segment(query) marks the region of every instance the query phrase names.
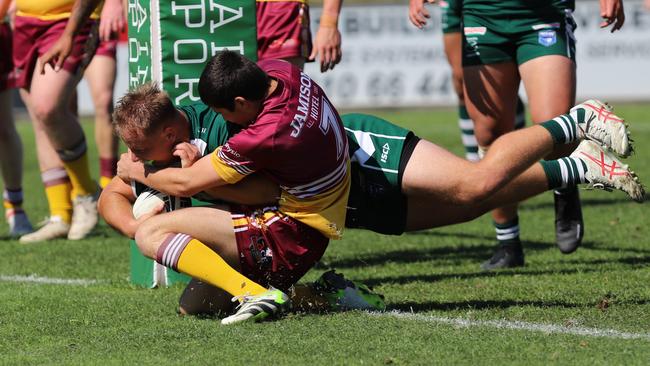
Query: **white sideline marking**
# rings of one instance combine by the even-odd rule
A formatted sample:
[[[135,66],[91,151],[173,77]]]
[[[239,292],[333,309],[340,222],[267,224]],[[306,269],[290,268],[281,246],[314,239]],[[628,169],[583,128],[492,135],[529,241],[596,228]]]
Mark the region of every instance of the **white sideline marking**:
[[[497,320],[473,320],[461,318],[452,318],[432,316],[422,314],[408,313],[395,311],[389,312],[370,312],[369,315],[384,317],[388,316],[403,319],[451,325],[458,327],[490,327],[502,329],[522,330],[552,334],[566,334],[595,337],[626,339],[635,339],[650,340],[650,333],[635,333],[623,332],[612,329],[604,329],[580,327],[571,327],[552,324],[532,323],[519,321]]]
[[[68,285],[73,285],[84,286],[96,284],[101,281],[86,279],[64,279],[60,278],[40,277],[34,275],[26,276],[20,276],[14,275],[10,276],[6,275],[0,275],[0,282],[30,283],[43,284]]]

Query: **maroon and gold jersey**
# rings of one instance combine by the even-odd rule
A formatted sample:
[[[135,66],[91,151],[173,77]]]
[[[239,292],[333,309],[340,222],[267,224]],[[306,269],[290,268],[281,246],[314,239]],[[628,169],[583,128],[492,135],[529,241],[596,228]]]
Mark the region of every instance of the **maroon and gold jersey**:
[[[277,88],[263,101],[263,109],[254,122],[230,139],[212,154],[213,166],[222,179],[229,183],[233,183],[258,170],[280,185],[282,192],[279,202],[280,211],[318,230],[330,238],[338,238],[343,227],[350,180],[347,138],[339,115],[320,87],[298,68],[284,61],[267,60],[257,63],[269,76],[277,81]]]

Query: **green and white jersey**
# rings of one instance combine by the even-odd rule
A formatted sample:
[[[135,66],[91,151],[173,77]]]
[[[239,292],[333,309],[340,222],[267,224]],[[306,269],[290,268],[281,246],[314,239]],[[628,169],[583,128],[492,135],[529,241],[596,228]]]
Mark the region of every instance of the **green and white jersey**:
[[[543,17],[555,14],[563,14],[565,10],[574,10],[575,6],[575,0],[502,0],[498,1],[490,0],[462,0],[462,7],[463,14],[480,15],[486,17],[495,16],[501,18],[509,18],[521,16],[530,17]]]
[[[411,132],[375,116],[360,114],[346,114],[341,117],[348,138],[349,148],[349,155],[352,163],[357,163],[363,170],[366,176],[376,176],[388,181],[391,186],[399,189],[398,177],[401,157],[406,137]]]
[[[242,128],[225,120],[222,115],[214,111],[204,104],[200,103],[197,103],[179,107],[177,108],[186,115],[190,123],[190,143],[198,148],[202,155],[204,156],[214,151],[218,147],[226,143],[226,141]]]

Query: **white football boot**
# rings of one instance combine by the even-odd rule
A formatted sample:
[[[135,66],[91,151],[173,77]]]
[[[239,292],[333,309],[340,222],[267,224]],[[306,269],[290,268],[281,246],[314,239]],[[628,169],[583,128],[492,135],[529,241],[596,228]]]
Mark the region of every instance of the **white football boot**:
[[[595,141],[619,155],[623,157],[629,156],[633,149],[629,136],[629,132],[623,119],[615,115],[612,107],[600,101],[592,99],[577,105],[571,109],[570,114],[578,123],[578,127],[581,131],[584,138],[590,140]]]
[[[588,182],[589,187],[611,191],[613,189],[618,189],[624,191],[634,200],[638,202],[643,202],[645,193],[643,186],[634,172],[630,170],[627,164],[623,164],[617,157],[593,141],[586,140],[581,143],[571,155],[571,157],[579,159],[585,163],[587,167],[585,177]]]
[[[33,231],[33,228],[24,210],[20,209],[7,209],[5,215],[9,228],[11,238],[18,238]]]
[[[58,216],[52,216],[45,220],[40,228],[32,233],[21,236],[19,240],[22,243],[27,243],[43,241],[59,238],[66,237],[70,229],[70,225],[64,221]]]
[[[78,196],[73,200],[73,213],[70,228],[67,237],[70,240],[79,240],[84,238],[91,232],[98,222],[97,202],[101,191],[99,188],[95,194]]]

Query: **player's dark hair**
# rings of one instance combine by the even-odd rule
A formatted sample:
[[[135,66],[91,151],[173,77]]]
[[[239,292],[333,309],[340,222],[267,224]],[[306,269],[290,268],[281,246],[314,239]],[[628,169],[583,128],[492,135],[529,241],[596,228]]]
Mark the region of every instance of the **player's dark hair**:
[[[146,83],[127,93],[117,102],[113,115],[113,122],[114,128],[117,134],[122,138],[124,132],[133,133],[146,136],[167,122],[176,115],[177,111],[171,100],[166,92],[160,89],[157,83],[152,82]]]
[[[199,81],[198,90],[202,101],[210,107],[225,108],[230,111],[233,111],[235,107],[234,101],[237,96],[242,97],[250,101],[259,101],[263,99],[269,86],[270,80],[267,74],[253,62],[236,52],[225,50],[218,53],[209,60],[202,73]]]

